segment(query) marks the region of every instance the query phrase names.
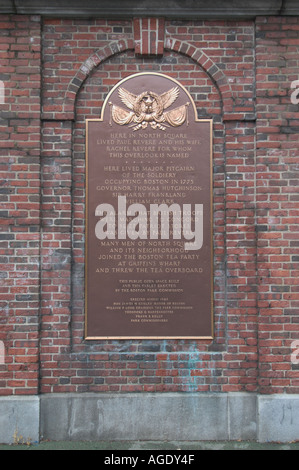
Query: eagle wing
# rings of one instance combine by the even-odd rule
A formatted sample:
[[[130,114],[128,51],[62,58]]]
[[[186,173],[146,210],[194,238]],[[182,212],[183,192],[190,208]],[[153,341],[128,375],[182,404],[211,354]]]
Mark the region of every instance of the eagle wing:
[[[119,89],[118,93],[121,100],[129,109],[134,110],[136,103],[138,97],[132,93],[123,88],[119,88]]]
[[[174,87],[160,96],[160,97],[162,101],[163,108],[166,109],[171,106],[178,97],[179,95],[179,87]]]

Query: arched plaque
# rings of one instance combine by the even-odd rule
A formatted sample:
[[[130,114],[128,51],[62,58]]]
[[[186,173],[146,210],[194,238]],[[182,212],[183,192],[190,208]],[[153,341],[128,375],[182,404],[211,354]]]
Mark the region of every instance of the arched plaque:
[[[143,73],[130,76],[116,85],[106,99],[100,119],[86,120],[86,274],[85,280],[86,340],[106,339],[213,338],[213,320],[212,163],[212,120],[199,120],[193,99],[181,84],[167,76],[153,73]]]

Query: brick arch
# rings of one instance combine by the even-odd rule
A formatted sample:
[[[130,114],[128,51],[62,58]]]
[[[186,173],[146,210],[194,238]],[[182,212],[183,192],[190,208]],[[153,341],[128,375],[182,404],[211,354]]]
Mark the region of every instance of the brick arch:
[[[201,67],[210,77],[217,87],[223,102],[223,113],[226,115],[233,112],[234,106],[234,93],[231,86],[222,70],[218,67],[208,55],[200,49],[187,42],[176,39],[167,38],[164,45],[165,50],[176,52],[189,57]]]
[[[65,95],[63,107],[63,114],[69,118],[67,119],[74,119],[75,111],[75,104],[77,96],[85,80],[89,77],[93,70],[99,66],[103,62],[115,55],[126,51],[134,49],[134,40],[119,40],[111,43],[107,46],[99,50],[87,59],[81,66],[69,84]]]
[[[135,44],[133,39],[129,40],[122,40],[113,42],[104,48],[100,49],[87,59],[81,66],[69,84],[64,99],[62,111],[65,119],[74,119],[75,113],[75,104],[77,96],[83,84],[95,68],[108,59],[117,54],[125,52],[128,50],[135,50]],[[226,117],[230,114],[234,117],[233,111],[234,107],[234,94],[230,84],[225,75],[213,61],[200,49],[187,42],[168,38],[165,43],[165,50],[173,51],[186,56],[190,58],[202,68],[217,86],[223,103],[223,112]]]

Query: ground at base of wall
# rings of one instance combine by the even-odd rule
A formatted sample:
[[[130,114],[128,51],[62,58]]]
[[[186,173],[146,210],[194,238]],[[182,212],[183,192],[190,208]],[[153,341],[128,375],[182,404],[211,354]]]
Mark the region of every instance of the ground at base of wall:
[[[152,441],[103,441],[93,442],[81,441],[77,442],[69,441],[43,441],[38,444],[33,444],[27,445],[23,444],[13,445],[0,445],[0,451],[5,450],[98,450],[107,452],[107,456],[109,456],[108,452],[113,451],[160,451],[168,451],[172,452],[185,451],[218,450],[299,450],[299,441],[287,443],[279,443],[273,442],[265,443],[261,443],[254,441],[188,441],[181,442],[175,441],[168,442]]]

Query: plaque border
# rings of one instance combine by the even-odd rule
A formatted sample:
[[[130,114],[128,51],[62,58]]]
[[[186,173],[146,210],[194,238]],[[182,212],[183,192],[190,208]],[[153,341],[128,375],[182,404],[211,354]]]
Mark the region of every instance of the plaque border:
[[[213,119],[198,119],[195,103],[191,95],[179,81],[162,73],[147,72],[132,74],[116,83],[112,88],[105,99],[102,109],[100,118],[86,119],[85,124],[85,271],[84,280],[85,284],[84,291],[85,298],[84,303],[85,310],[84,314],[85,320],[84,337],[84,341],[113,340],[162,340],[166,339],[179,340],[214,340],[214,257],[213,236],[214,232],[213,227]],[[88,286],[87,282],[88,248],[88,184],[89,168],[88,130],[89,122],[103,122],[105,110],[110,97],[116,88],[130,79],[143,75],[150,75],[159,76],[169,80],[175,83],[183,89],[189,98],[194,110],[195,122],[210,122],[210,206],[211,258],[210,262],[211,264],[211,308],[210,315],[212,336],[181,336],[177,335],[169,336],[133,336],[87,336],[88,310],[87,294]]]

